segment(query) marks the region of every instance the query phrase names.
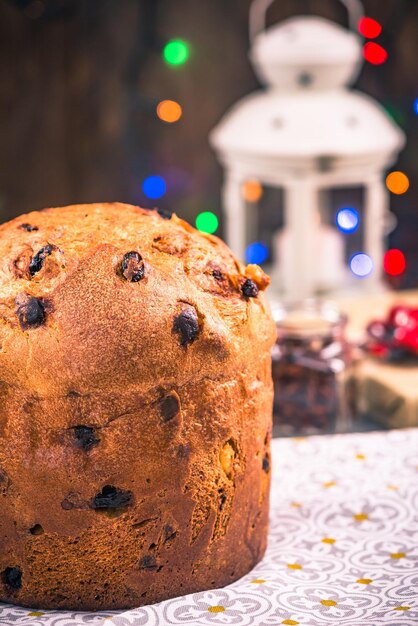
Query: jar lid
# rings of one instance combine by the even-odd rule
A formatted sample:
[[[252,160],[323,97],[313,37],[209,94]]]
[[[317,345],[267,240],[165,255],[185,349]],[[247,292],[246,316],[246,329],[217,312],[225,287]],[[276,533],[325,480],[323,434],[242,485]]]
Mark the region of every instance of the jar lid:
[[[283,332],[288,336],[303,337],[333,335],[337,332],[340,332],[346,323],[346,316],[339,309],[335,303],[328,301],[325,302],[313,300],[307,300],[305,301],[281,305],[272,309],[273,317],[279,330]]]

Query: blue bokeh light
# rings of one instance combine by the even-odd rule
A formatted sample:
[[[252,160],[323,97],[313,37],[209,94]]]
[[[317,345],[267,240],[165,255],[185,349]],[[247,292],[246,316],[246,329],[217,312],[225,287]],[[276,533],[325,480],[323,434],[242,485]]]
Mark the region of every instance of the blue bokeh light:
[[[357,210],[351,207],[346,207],[339,210],[336,215],[336,223],[339,230],[347,234],[351,233],[356,231],[358,227],[360,222],[360,218],[359,214]]]
[[[417,97],[414,101],[413,109],[414,109],[415,114],[417,114],[418,116],[418,99]]]
[[[151,199],[159,199],[165,194],[166,190],[166,184],[164,180],[161,176],[156,175],[147,177],[143,182],[142,187],[143,191],[146,196]]]
[[[355,276],[359,278],[363,278],[369,275],[373,270],[373,262],[369,255],[362,253],[355,253],[351,258],[349,262],[350,269]]]
[[[246,248],[245,255],[246,262],[252,264],[260,264],[264,263],[267,259],[269,254],[269,250],[267,245],[261,242],[253,242]]]

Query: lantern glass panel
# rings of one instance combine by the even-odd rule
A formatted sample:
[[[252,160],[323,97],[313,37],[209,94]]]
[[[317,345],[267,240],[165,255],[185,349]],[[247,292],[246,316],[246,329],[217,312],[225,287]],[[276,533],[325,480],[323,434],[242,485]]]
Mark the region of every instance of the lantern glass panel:
[[[347,263],[353,254],[363,250],[364,246],[365,232],[364,233],[365,223],[365,212],[364,208],[365,192],[364,187],[359,186],[344,188],[346,187],[331,188],[329,192],[328,223],[337,228],[337,215],[340,210],[344,208],[352,208],[358,215],[359,220],[358,227],[351,232],[348,224],[341,224],[348,228],[345,232],[341,227],[339,231],[344,239],[345,259]]]
[[[269,265],[275,261],[275,254],[274,235],[284,226],[284,194],[283,189],[269,186],[263,186],[263,192],[257,203],[246,202],[246,208],[247,242],[251,243],[256,242],[261,242],[267,246],[268,250],[268,257],[265,262]]]

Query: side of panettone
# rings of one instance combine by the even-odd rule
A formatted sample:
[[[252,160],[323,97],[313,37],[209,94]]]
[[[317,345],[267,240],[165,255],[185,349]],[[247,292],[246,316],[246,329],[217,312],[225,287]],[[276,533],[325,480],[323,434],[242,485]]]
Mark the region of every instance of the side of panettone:
[[[257,266],[242,267],[218,238],[198,233],[181,219],[117,204],[70,207],[31,213],[1,227],[0,325],[0,499],[0,600],[33,607],[94,610],[138,606],[193,591],[224,585],[244,575],[263,555],[267,538],[272,396],[270,349],[275,337],[275,327],[262,292],[269,282]]]

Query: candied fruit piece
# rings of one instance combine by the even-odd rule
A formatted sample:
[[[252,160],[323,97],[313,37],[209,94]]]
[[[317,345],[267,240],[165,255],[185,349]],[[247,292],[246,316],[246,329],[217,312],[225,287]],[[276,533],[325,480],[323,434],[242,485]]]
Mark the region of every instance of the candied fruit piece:
[[[228,478],[230,478],[232,473],[233,467],[233,463],[235,456],[235,451],[233,447],[229,441],[220,449],[220,459],[221,465],[224,471]]]

